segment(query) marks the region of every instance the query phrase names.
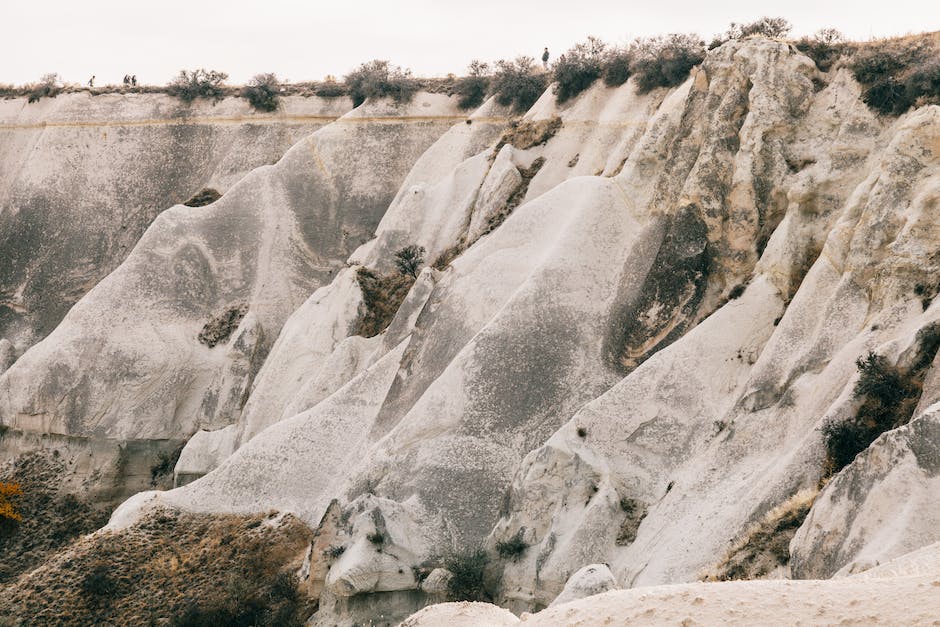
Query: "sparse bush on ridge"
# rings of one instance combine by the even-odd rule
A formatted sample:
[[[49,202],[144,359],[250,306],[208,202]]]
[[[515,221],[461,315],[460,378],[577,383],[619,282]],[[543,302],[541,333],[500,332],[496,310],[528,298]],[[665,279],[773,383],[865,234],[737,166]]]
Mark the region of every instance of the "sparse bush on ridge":
[[[467,76],[456,79],[455,86],[455,92],[458,97],[458,106],[463,109],[470,109],[478,107],[484,102],[490,82],[490,73],[489,64],[475,60],[470,63]]]
[[[29,86],[27,94],[29,104],[37,101],[44,97],[54,98],[63,90],[62,81],[58,74],[54,73],[50,73],[42,76],[39,82]]]
[[[491,89],[496,98],[497,103],[502,106],[511,106],[513,111],[517,113],[524,113],[534,104],[545,90],[547,81],[546,74],[538,70],[534,60],[530,57],[522,56],[513,61],[503,60],[497,61],[495,72],[491,80]]]
[[[328,75],[325,80],[317,84],[314,89],[315,95],[326,98],[340,97],[348,95],[348,90],[344,84],[336,81],[334,77]]]
[[[666,36],[653,37],[636,40],[631,48],[634,56],[632,71],[636,78],[637,90],[641,95],[659,87],[673,87],[682,83],[688,76],[691,69],[705,59],[705,44],[695,35],[671,34]]]
[[[604,54],[606,50],[606,44],[598,38],[590,37],[585,42],[579,43],[561,55],[552,66],[552,77],[555,84],[555,94],[558,102],[563,103],[578,95],[587,89],[603,74],[604,66]]]
[[[248,84],[241,90],[241,95],[247,99],[252,107],[257,110],[267,112],[275,111],[279,105],[279,97],[278,92],[280,84],[275,74],[271,73],[255,75]]]
[[[786,37],[792,29],[792,25],[785,19],[781,17],[770,17],[764,16],[753,22],[747,23],[731,23],[727,31],[714,37],[707,48],[713,49],[729,41],[745,38],[751,36],[761,36],[773,39],[780,39]]]
[[[884,115],[901,115],[913,106],[940,103],[940,64],[934,44],[926,39],[911,40],[892,40],[870,44],[860,48],[854,57],[850,66],[856,79],[863,87],[862,99],[874,110]]]
[[[397,103],[409,102],[418,88],[418,84],[412,76],[410,70],[404,70],[397,66],[393,66],[386,60],[374,60],[363,64],[343,78],[347,92],[352,97],[354,106],[360,106],[367,98],[390,97]]]
[[[811,37],[803,37],[794,44],[797,49],[810,57],[821,71],[828,72],[839,58],[854,51],[855,46],[847,42],[841,32],[833,28],[825,28],[818,31]]]
[[[210,99],[217,102],[225,96],[223,85],[228,76],[226,73],[213,70],[206,70],[201,68],[191,71],[181,70],[177,77],[167,85],[166,92],[170,95],[178,98],[187,103],[191,102],[198,98]]]
[[[632,56],[628,49],[620,48],[608,49],[604,57],[603,78],[604,84],[610,87],[615,87],[626,83],[632,74],[631,66],[632,60]]]

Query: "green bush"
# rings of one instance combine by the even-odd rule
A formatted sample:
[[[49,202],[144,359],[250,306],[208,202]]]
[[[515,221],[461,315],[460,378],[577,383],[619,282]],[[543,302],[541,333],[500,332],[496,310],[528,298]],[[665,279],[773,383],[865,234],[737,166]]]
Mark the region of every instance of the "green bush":
[[[463,109],[470,109],[477,108],[484,102],[490,81],[488,64],[475,60],[470,63],[467,76],[457,79],[455,86],[455,92],[458,97],[458,106]]]
[[[31,85],[28,94],[28,102],[32,103],[37,101],[44,97],[55,98],[62,90],[62,81],[58,74],[54,73],[50,73],[42,76],[39,82]]]
[[[632,56],[627,49],[618,48],[609,50],[605,56],[602,78],[605,84],[610,87],[615,87],[624,84],[630,77],[632,73],[631,68],[632,60]]]
[[[559,103],[563,103],[575,97],[590,87],[602,75],[604,67],[603,63],[606,44],[597,38],[589,37],[587,41],[576,45],[561,55],[553,65],[552,72],[552,78],[556,84],[555,93]]]
[[[278,93],[280,84],[275,74],[271,73],[255,75],[248,84],[242,90],[241,95],[248,100],[251,106],[255,109],[260,111],[269,112],[275,111],[279,105],[279,97]]]
[[[496,70],[491,81],[491,89],[496,98],[497,103],[503,106],[511,106],[513,111],[517,113],[524,113],[536,102],[546,88],[546,75],[538,70],[534,58],[522,56],[513,61],[501,60],[496,62]]]
[[[188,104],[198,98],[204,98],[219,102],[224,96],[223,82],[229,77],[226,73],[213,70],[209,71],[201,68],[191,71],[181,70],[177,77],[167,85],[166,92],[170,95],[179,98]]]
[[[396,103],[410,102],[418,88],[417,82],[412,78],[410,70],[404,70],[397,66],[393,66],[386,60],[374,60],[361,65],[355,70],[343,78],[348,94],[352,97],[354,106],[359,106],[368,98],[392,97]]]
[[[672,87],[680,84],[687,78],[691,68],[702,62],[705,56],[704,43],[695,35],[672,34],[665,36],[660,36],[637,40],[632,47],[634,61],[631,69],[636,78],[638,92],[642,94],[659,87]]]
[[[408,275],[416,279],[424,259],[423,257],[426,251],[424,247],[413,245],[409,245],[398,250],[395,254],[395,264],[398,271],[403,275]]]
[[[444,567],[453,575],[448,583],[448,598],[452,601],[488,601],[489,597],[484,584],[484,570],[488,563],[488,557],[482,549],[477,549],[455,554],[445,560]]]

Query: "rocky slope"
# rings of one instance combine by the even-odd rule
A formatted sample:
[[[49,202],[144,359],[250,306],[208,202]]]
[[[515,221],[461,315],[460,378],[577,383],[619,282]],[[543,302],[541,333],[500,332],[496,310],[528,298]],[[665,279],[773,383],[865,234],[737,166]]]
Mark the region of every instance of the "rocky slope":
[[[154,218],[167,207],[185,201],[206,187],[224,193],[251,169],[275,162],[297,141],[349,111],[352,103],[346,98],[286,97],[275,114],[254,112],[243,99],[229,98],[217,103],[197,101],[189,105],[160,94],[137,95],[73,93],[29,103],[23,98],[0,100],[0,251],[0,342],[10,342],[18,355],[52,331],[75,302],[123,261]],[[0,372],[9,366],[0,357]]]
[[[898,118],[878,117],[867,108],[848,69],[823,72],[788,44],[752,38],[715,48],[682,86],[638,94],[632,81],[616,89],[597,85],[563,107],[548,92],[512,126],[491,100],[469,115],[443,95],[420,94],[410,105],[371,101],[300,141],[276,165],[255,169],[207,209],[175,207],[159,215],[122,265],[86,295],[48,338],[24,353],[0,379],[0,415],[9,456],[49,436],[102,448],[186,444],[176,465],[177,490],[137,494],[114,512],[107,533],[119,534],[163,506],[213,516],[287,510],[316,530],[302,574],[304,591],[320,602],[314,625],[398,620],[446,595],[456,558],[482,546],[477,594],[517,612],[543,609],[565,590],[594,590],[574,575],[592,563],[610,566],[602,589],[692,582],[707,575],[743,546],[754,555],[750,576],[818,578],[864,570],[940,540],[934,498],[938,461],[937,287],[940,268],[940,106],[922,106]],[[872,351],[910,379],[902,423],[829,479],[822,427],[859,413],[857,360]],[[422,270],[385,331],[371,338],[357,334],[370,301],[359,269],[393,278],[394,252],[408,243],[423,246],[432,265]],[[736,584],[720,594],[761,595],[761,584]],[[776,549],[754,539],[770,535]]]

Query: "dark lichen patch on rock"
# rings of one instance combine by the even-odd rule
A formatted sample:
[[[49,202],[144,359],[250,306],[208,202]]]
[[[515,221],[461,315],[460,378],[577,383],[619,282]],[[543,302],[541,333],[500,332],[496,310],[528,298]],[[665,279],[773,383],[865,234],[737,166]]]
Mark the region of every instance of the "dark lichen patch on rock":
[[[804,490],[797,493],[786,501],[768,512],[745,532],[744,536],[734,544],[720,564],[703,578],[710,581],[754,579],[767,576],[779,567],[786,566],[789,562],[789,543],[807,516],[818,493],[816,490]]]
[[[374,337],[386,329],[390,324],[415,281],[415,277],[409,274],[395,273],[381,274],[367,268],[362,267],[357,270],[357,280],[363,296],[364,308],[357,323],[354,334],[366,337]]]
[[[607,339],[608,352],[614,362],[626,369],[632,369],[682,335],[693,320],[705,293],[710,262],[706,226],[694,206],[688,206],[669,222],[662,242],[637,297],[612,315],[610,334]]]
[[[192,207],[202,207],[213,203],[221,198],[222,194],[216,190],[211,188],[207,188],[202,190],[188,200],[183,203],[185,206]]]
[[[218,344],[226,342],[231,335],[238,327],[241,321],[247,313],[248,309],[248,305],[242,304],[228,309],[221,314],[212,318],[204,325],[197,338],[199,342],[204,344],[210,348],[212,348]]]
[[[620,499],[620,507],[624,514],[624,519],[621,524],[615,543],[617,546],[625,546],[633,543],[636,538],[638,529],[647,512],[647,506],[643,503],[634,499],[626,498]]]
[[[255,515],[251,516],[187,514],[161,508],[126,529],[102,532],[81,538],[5,589],[0,597],[0,621],[27,621],[33,624],[113,624],[214,625],[231,624],[254,625],[302,625],[315,608],[298,588],[293,572],[299,566],[312,535],[308,527],[292,516]]]

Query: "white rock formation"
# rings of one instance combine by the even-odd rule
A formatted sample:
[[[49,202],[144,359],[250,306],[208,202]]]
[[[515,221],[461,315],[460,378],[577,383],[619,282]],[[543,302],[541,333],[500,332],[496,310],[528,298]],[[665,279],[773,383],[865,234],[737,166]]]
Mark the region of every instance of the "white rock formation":
[[[632,81],[616,89],[598,84],[562,108],[547,91],[522,122],[556,129],[540,145],[525,144],[519,123],[496,142],[507,121],[491,101],[467,118],[442,95],[422,95],[402,112],[388,103],[369,103],[296,144],[276,166],[255,170],[212,206],[197,212],[175,207],[160,216],[125,263],[80,301],[55,332],[0,375],[0,422],[21,433],[63,433],[91,438],[182,438],[207,425],[214,430],[192,439],[176,467],[178,476],[206,475],[176,490],[139,496],[115,512],[115,527],[158,503],[203,512],[291,511],[318,530],[305,571],[308,590],[322,601],[313,624],[351,624],[377,616],[396,621],[442,593],[440,582],[423,590],[418,574],[446,566],[446,556],[483,546],[490,558],[482,593],[519,612],[547,607],[586,565],[609,564],[610,578],[629,589],[561,605],[519,620],[550,624],[624,616],[659,621],[822,620],[875,616],[870,599],[900,593],[927,603],[938,573],[927,566],[912,577],[664,586],[698,580],[767,512],[823,479],[825,448],[820,426],[856,415],[856,360],[873,350],[904,371],[936,353],[937,295],[940,188],[940,106],[922,106],[897,119],[877,118],[859,98],[860,89],[846,68],[822,76],[809,59],[783,43],[751,38],[714,49],[683,85],[638,95]],[[937,541],[937,428],[940,374],[926,366],[910,423],[883,436],[826,485],[790,546],[795,576],[829,576],[859,571]],[[350,337],[365,305],[353,265],[391,272],[395,250],[409,243],[425,247],[427,263],[447,252],[452,261],[423,269],[385,333],[372,338]],[[488,620],[507,625],[515,619],[490,607],[459,605],[426,610],[411,621]],[[229,343],[211,349],[194,340],[204,323],[246,307]],[[500,543],[517,537],[526,545],[511,559],[498,558]],[[915,622],[929,613],[915,605],[905,616]],[[425,113],[432,121],[416,125],[400,119]],[[893,600],[884,612],[906,609]]]
[[[217,103],[199,99],[189,105],[163,94],[103,94],[92,96],[85,92],[66,94],[29,104],[25,98],[0,100],[0,251],[0,335],[14,342],[18,355],[52,331],[76,301],[122,262],[157,215],[172,204],[183,202],[207,187],[224,194],[249,171],[276,162],[296,142],[351,110],[349,98],[283,97],[276,113],[254,112],[243,98],[227,98]]]
[[[584,567],[579,570],[569,579],[560,595],[551,603],[550,607],[567,603],[583,598],[614,590],[619,587],[613,575],[605,564],[593,564]]]
[[[634,624],[652,625],[703,624],[765,625],[769,624],[850,625],[932,624],[937,619],[937,589],[940,585],[940,545],[935,544],[926,549],[873,570],[871,574],[828,580],[793,581],[752,581],[667,585],[614,591],[551,607],[535,614],[523,614],[519,619],[499,607],[483,603],[450,603],[429,606],[406,619],[402,624],[413,627],[449,624],[551,627],[575,625]]]
[[[448,96],[419,93],[411,104],[366,103],[295,144],[276,164],[255,169],[212,205],[195,209],[178,205],[159,215],[124,263],[82,299],[49,337],[21,356],[0,378],[0,423],[13,430],[98,439],[179,442],[201,428],[217,429],[236,421],[259,365],[287,319],[315,289],[333,280],[354,248],[369,237],[411,166],[421,153],[462,116]],[[243,309],[249,312],[229,339],[212,348],[196,339],[205,324],[232,317]]]

